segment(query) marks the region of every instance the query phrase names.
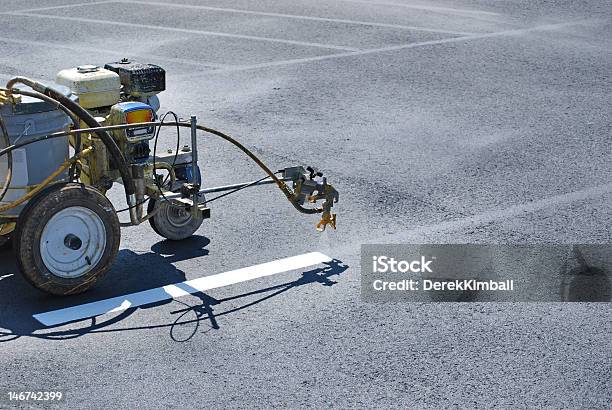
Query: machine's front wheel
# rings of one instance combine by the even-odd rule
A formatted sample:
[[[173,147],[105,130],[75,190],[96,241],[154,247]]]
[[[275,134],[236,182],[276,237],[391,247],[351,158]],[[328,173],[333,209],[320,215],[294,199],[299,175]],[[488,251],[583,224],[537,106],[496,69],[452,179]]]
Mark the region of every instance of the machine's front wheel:
[[[201,214],[197,217],[193,217],[191,213],[183,207],[173,205],[167,201],[162,200],[157,202],[155,199],[150,199],[148,205],[147,213],[155,211],[155,215],[149,219],[149,223],[154,231],[161,236],[170,240],[183,240],[193,235],[199,228],[203,222],[204,218]]]
[[[112,204],[104,195],[92,187],[74,183],[55,185],[30,201],[21,214],[14,237],[14,246],[18,265],[25,278],[38,289],[56,295],[65,295],[81,293],[89,289],[101,276],[107,272],[117,255],[120,241],[120,225]]]

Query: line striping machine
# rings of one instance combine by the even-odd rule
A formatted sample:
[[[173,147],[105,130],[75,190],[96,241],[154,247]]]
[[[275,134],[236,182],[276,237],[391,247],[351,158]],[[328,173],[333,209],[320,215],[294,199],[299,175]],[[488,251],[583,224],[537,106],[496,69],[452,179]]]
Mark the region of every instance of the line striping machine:
[[[231,136],[198,123],[194,115],[187,122],[171,112],[160,115],[158,94],[165,90],[165,71],[162,67],[123,59],[103,66],[85,65],[60,71],[54,84],[47,85],[24,77],[13,77],[0,92],[0,245],[12,241],[19,269],[27,280],[38,289],[54,295],[70,295],[87,291],[108,271],[118,252],[122,227],[135,226],[147,221],[156,233],[170,240],[180,240],[191,237],[210,214],[209,205],[212,201],[250,187],[274,183],[298,211],[305,214],[322,214],[316,230],[323,231],[328,225],[336,229],[336,216],[331,210],[339,198],[338,192],[321,173],[310,167],[294,166],[274,172],[246,147]],[[265,177],[250,182],[203,188],[198,158],[197,138],[199,133],[212,134],[237,147],[265,172]],[[176,130],[177,148],[158,154],[157,145],[161,129],[168,128]],[[127,207],[118,211],[105,195],[116,182],[123,185]],[[180,146],[180,128],[188,128],[190,135],[190,145]],[[119,223],[119,212],[129,212],[130,223]],[[216,197],[207,199],[207,194],[219,193]],[[320,206],[305,206],[322,201]]]

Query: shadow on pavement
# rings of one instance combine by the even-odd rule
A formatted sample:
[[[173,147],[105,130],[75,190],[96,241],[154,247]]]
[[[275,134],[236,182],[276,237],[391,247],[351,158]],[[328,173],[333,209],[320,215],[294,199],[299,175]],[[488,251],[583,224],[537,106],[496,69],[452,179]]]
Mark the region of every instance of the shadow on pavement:
[[[185,273],[175,268],[173,263],[184,260],[207,255],[208,251],[204,248],[210,243],[209,239],[200,235],[180,242],[162,241],[152,246],[150,253],[137,254],[129,250],[121,250],[113,267],[99,284],[84,294],[60,298],[45,294],[34,289],[21,277],[10,250],[0,251],[0,343],[7,342],[23,337],[30,337],[52,340],[61,340],[75,338],[92,333],[102,333],[161,328],[169,328],[171,338],[178,342],[187,341],[195,335],[202,320],[210,321],[211,329],[219,329],[216,318],[233,313],[269,299],[296,287],[314,283],[331,286],[337,283],[329,278],[338,275],[349,268],[337,260],[326,263],[324,267],[304,272],[297,280],[255,291],[218,300],[193,289],[185,289],[202,301],[196,305],[189,305],[182,301],[170,299],[127,310],[109,319],[102,321],[95,317],[78,322],[76,329],[60,330],[54,331],[52,327],[46,327],[33,318],[34,314],[96,301],[185,281]],[[174,320],[166,324],[109,329],[108,327],[123,320],[139,309],[144,309],[164,305],[175,301],[186,307],[171,314],[180,315]],[[258,295],[262,296],[243,305],[217,313],[214,310],[224,303]],[[179,335],[179,329],[184,330],[186,326],[193,326],[186,336]],[[179,286],[185,288],[184,283]]]
[[[202,320],[209,320],[211,329],[220,329],[216,318],[239,311],[279,295],[292,289],[301,286],[314,283],[318,283],[324,286],[332,286],[337,283],[329,278],[332,276],[339,275],[349,268],[337,259],[330,262],[325,263],[326,267],[303,272],[302,277],[297,280],[234,296],[221,299],[215,299],[201,292],[194,293],[194,296],[200,297],[201,303],[196,305],[190,305],[180,301],[176,301],[187,307],[170,313],[179,315],[176,319],[170,326],[170,335],[173,340],[179,342],[184,342],[190,340],[196,333]],[[255,300],[237,307],[216,313],[214,307],[221,305],[226,302],[237,300],[246,297],[255,295],[263,295]],[[187,335],[180,335],[177,329],[191,326],[191,329]],[[188,315],[193,315],[194,319],[188,320],[184,318]]]
[[[96,286],[84,294],[64,297],[55,297],[36,290],[21,277],[11,250],[0,251],[0,343],[23,336],[34,336],[35,331],[46,328],[32,317],[33,314],[91,302],[180,282],[185,280],[185,273],[175,268],[173,263],[184,260],[207,255],[209,251],[204,248],[211,242],[207,237],[195,236],[179,243],[165,240],[154,244],[149,253],[137,254],[130,250],[121,250],[112,268]],[[101,324],[96,324],[96,318],[92,319],[90,328],[100,328],[117,322],[132,314],[134,308]],[[159,305],[169,302],[163,301]]]

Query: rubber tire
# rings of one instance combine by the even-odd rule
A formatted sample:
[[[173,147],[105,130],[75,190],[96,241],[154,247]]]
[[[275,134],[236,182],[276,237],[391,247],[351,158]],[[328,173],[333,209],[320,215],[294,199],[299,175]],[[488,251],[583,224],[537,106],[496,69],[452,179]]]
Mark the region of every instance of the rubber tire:
[[[192,236],[197,231],[204,221],[204,218],[199,218],[192,221],[186,230],[173,229],[159,220],[162,216],[160,211],[158,213],[148,220],[151,227],[157,234],[169,240],[178,241],[186,239]],[[157,202],[155,199],[151,198],[148,203],[147,209],[147,213],[151,213],[157,207]],[[160,204],[162,206],[173,206],[163,200]]]
[[[18,267],[26,280],[39,290],[54,295],[69,295],[83,293],[92,287],[109,269],[118,253],[121,236],[119,221],[113,206],[107,197],[93,187],[77,183],[59,183],[51,186],[31,199],[20,215],[13,237],[13,245]],[[63,278],[55,275],[47,269],[42,260],[40,252],[40,243],[42,232],[48,221],[58,212],[73,206],[85,207],[91,210],[99,216],[105,228],[106,234],[106,248],[100,260],[92,270],[77,278]]]

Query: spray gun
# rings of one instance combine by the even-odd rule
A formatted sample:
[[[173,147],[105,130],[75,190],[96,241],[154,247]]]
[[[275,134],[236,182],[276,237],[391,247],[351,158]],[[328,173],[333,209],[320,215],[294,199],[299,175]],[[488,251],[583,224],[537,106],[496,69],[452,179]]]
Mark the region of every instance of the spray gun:
[[[319,232],[323,232],[329,224],[334,229],[336,229],[336,214],[331,213],[333,204],[338,202],[339,198],[339,193],[332,185],[327,183],[327,179],[322,172],[318,171],[311,167],[304,168],[300,167],[294,167],[283,170],[283,175],[285,180],[293,180],[293,185],[294,195],[293,202],[299,210],[306,209],[301,206],[307,201],[310,203],[315,203],[320,200],[325,200],[320,208],[312,209],[313,213],[321,213],[322,217],[316,227]]]

